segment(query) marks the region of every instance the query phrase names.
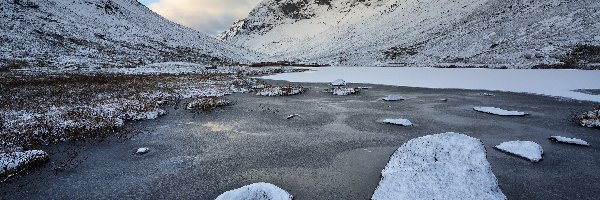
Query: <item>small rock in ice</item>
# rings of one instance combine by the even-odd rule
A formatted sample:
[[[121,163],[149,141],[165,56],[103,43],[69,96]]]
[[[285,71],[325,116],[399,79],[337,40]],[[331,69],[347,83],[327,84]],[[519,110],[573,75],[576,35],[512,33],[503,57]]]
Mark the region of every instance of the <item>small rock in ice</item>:
[[[491,169],[490,163],[486,160],[486,149],[480,140],[458,133],[443,133],[413,139],[402,145],[392,156],[381,174],[381,179],[371,199],[376,200],[417,199],[472,199],[505,200],[506,196],[502,193],[497,180]]]
[[[357,90],[353,88],[349,88],[341,87],[339,88],[334,88],[332,92],[335,95],[344,96],[352,94],[354,94],[358,91]]]
[[[505,142],[494,147],[501,151],[515,155],[526,159],[532,162],[538,162],[542,159],[543,151],[542,147],[538,144],[534,142],[530,141],[511,141]]]
[[[287,118],[287,119],[291,119],[300,115],[296,114],[291,114],[293,115],[289,115]]]
[[[497,115],[504,116],[522,116],[529,115],[528,113],[516,111],[510,111],[494,107],[474,107],[473,109],[480,112]]]
[[[394,101],[405,100],[405,98],[401,96],[397,95],[389,95],[383,98],[384,101]]]
[[[403,119],[399,118],[401,119],[386,119],[382,122],[389,124],[392,124],[404,126],[411,126],[413,125],[412,122],[407,119]]]
[[[346,84],[345,80],[341,79],[338,79],[331,83],[332,86],[345,86]]]
[[[556,142],[560,142],[570,144],[580,145],[585,146],[590,146],[589,143],[583,140],[575,138],[569,138],[561,136],[551,136],[549,139],[552,141]]]
[[[142,148],[138,148],[136,152],[137,155],[141,155],[145,154],[149,152],[149,148],[144,147]]]
[[[294,197],[284,190],[272,184],[268,183],[255,183],[250,185],[249,185],[236,189],[228,191],[219,196],[214,200],[292,200]]]

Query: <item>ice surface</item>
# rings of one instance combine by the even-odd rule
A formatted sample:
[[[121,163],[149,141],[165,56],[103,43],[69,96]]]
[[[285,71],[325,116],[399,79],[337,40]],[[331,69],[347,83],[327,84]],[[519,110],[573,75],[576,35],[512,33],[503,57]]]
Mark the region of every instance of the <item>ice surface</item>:
[[[569,138],[561,136],[551,136],[549,139],[556,142],[560,142],[564,143],[580,145],[585,146],[590,146],[589,143],[583,140],[575,138]]]
[[[219,196],[214,200],[292,200],[293,196],[288,193],[284,190],[272,184],[268,183],[254,183],[234,190],[228,191]]]
[[[548,70],[538,69],[534,70],[524,69],[453,69],[409,67],[397,68],[363,67],[326,67],[314,69],[311,73],[290,73],[265,76],[264,79],[283,80],[294,82],[328,83],[332,77],[343,77],[346,81],[354,83],[364,83],[427,88],[449,88],[506,91],[537,94],[600,102],[600,95],[592,95],[573,91],[579,89],[600,89],[600,70],[593,71],[587,70]]]
[[[400,119],[385,119],[383,122],[385,123],[398,125],[405,126],[411,126],[413,125],[412,122],[407,119],[403,119],[399,118]]]
[[[505,142],[495,146],[495,148],[501,151],[516,155],[520,157],[524,158],[532,162],[539,162],[542,158],[543,151],[542,147],[538,144],[534,142],[530,141],[508,141],[510,142]]]
[[[507,199],[499,187],[496,178],[492,171],[489,163],[486,159],[486,151],[480,140],[462,134],[450,133],[435,134],[413,139],[404,144],[392,155],[390,160],[382,172],[382,179],[371,199],[377,200],[414,199]]]
[[[486,113],[491,114],[503,116],[523,116],[528,115],[528,113],[516,111],[510,111],[498,108],[492,107],[474,107],[473,109],[477,111]]]

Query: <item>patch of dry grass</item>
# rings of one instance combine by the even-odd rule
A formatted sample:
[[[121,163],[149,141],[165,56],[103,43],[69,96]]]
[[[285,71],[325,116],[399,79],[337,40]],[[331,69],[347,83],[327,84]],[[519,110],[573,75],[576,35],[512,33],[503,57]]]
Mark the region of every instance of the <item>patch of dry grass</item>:
[[[113,134],[123,126],[124,122],[134,120],[153,119],[166,113],[160,108],[161,104],[175,101],[180,99],[204,96],[219,96],[229,93],[247,90],[252,83],[250,79],[240,78],[240,74],[230,73],[172,75],[165,74],[155,75],[95,74],[53,74],[9,71],[0,73],[0,140],[3,144],[0,149],[9,149],[15,146],[30,150],[38,146],[63,141],[74,140],[90,137],[103,137]]]

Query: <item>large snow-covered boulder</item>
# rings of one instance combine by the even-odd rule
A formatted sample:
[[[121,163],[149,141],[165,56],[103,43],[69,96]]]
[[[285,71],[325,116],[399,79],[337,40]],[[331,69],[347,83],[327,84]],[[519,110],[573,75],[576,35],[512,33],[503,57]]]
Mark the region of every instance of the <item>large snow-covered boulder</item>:
[[[435,135],[430,135],[413,139],[404,144],[392,155],[390,160],[382,172],[382,179],[371,199],[377,200],[417,199],[507,199],[499,187],[496,178],[492,171],[489,163],[486,159],[486,150],[480,140],[462,134],[449,132]]]
[[[292,200],[294,197],[284,190],[272,184],[268,183],[254,183],[234,190],[228,191],[219,196],[214,200]]]
[[[3,176],[8,175],[17,171],[23,169],[39,164],[46,162],[49,158],[49,156],[46,152],[39,150],[30,150],[28,151],[20,152],[4,153],[0,154],[0,177]]]
[[[494,147],[497,149],[504,152],[515,155],[522,158],[526,159],[532,162],[539,162],[542,158],[543,152],[543,148],[538,144],[534,142],[530,141],[510,141],[508,142],[504,142]]]

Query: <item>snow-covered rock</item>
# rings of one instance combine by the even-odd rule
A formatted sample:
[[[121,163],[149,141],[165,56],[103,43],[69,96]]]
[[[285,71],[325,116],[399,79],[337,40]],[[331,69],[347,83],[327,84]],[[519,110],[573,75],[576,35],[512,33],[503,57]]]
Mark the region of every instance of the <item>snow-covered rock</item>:
[[[411,121],[407,119],[404,119],[400,118],[398,119],[386,119],[382,122],[389,124],[399,125],[404,126],[411,126],[413,125]]]
[[[292,119],[292,118],[300,116],[299,114],[294,114],[287,116],[286,120],[287,119]]]
[[[511,141],[507,142],[504,142],[494,147],[501,151],[515,155],[526,159],[532,162],[538,162],[542,159],[543,151],[542,147],[538,144],[534,142],[530,141]]]
[[[389,95],[383,98],[384,101],[394,101],[405,100],[405,98],[401,96],[397,95]]]
[[[293,60],[298,59],[308,62],[328,63],[335,65],[396,66],[445,66],[450,67],[473,66],[507,67],[511,68],[530,67],[540,64],[557,64],[578,44],[600,44],[595,38],[600,30],[600,16],[597,11],[600,6],[600,2],[596,0],[509,1],[495,0],[349,0],[264,0],[251,11],[248,17],[234,25],[223,38],[234,43],[275,57],[279,60]]]
[[[138,155],[142,155],[148,153],[150,151],[149,148],[145,147],[141,147],[143,148],[139,148],[136,150],[136,154]]]
[[[493,107],[474,107],[473,110],[481,112],[491,114],[503,116],[522,116],[529,115],[528,113],[517,111],[510,111],[499,108]]]
[[[333,89],[332,92],[335,95],[342,96],[351,95],[349,94],[354,94],[359,90],[357,90],[354,88],[341,87],[337,87]]]
[[[292,200],[294,197],[284,190],[272,184],[268,183],[255,183],[237,189],[228,191],[220,195],[214,200]]]
[[[346,84],[345,80],[341,79],[338,79],[331,83],[332,86],[346,86]]]
[[[589,143],[581,139],[573,138],[569,138],[561,136],[551,136],[549,139],[552,141],[556,142],[560,142],[570,144],[580,145],[585,146],[590,146]]]
[[[480,140],[459,133],[443,133],[413,139],[404,144],[391,156],[390,160],[382,172],[382,178],[372,197],[373,200],[419,199],[507,199],[498,186],[498,182],[492,171],[489,163],[486,159],[486,150]]]
[[[69,67],[78,68],[115,67],[131,67],[160,62],[189,62],[220,65],[228,63],[245,62],[256,59],[257,54],[234,46],[192,29],[177,24],[163,18],[135,0],[80,0],[76,1],[58,0],[11,0],[0,1],[0,68],[7,66],[22,67]]]
[[[45,162],[49,160],[49,156],[46,152],[39,150],[29,150],[31,151],[20,152],[4,153],[0,154],[0,176],[8,175],[22,169],[30,167],[30,166],[40,164]]]

